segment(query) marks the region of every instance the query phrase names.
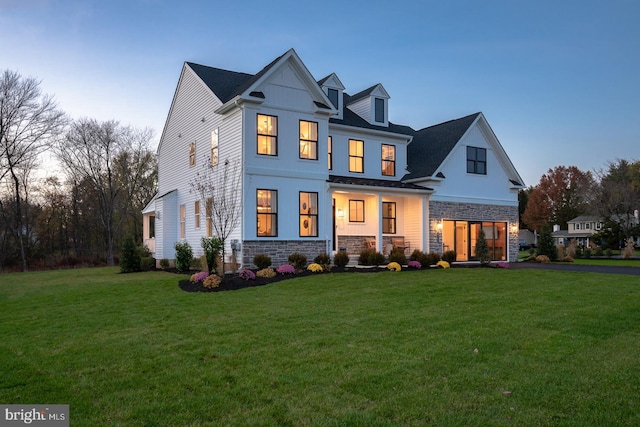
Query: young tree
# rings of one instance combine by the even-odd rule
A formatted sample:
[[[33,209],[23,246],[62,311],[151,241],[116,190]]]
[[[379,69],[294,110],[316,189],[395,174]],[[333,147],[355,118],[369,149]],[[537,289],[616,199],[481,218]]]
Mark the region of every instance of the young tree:
[[[192,189],[205,203],[207,237],[215,236],[220,240],[223,270],[224,275],[225,250],[227,239],[240,223],[242,211],[240,191],[240,173],[238,161],[232,165],[228,159],[221,165],[212,163],[208,158],[190,184]]]
[[[28,180],[20,180],[37,166],[37,158],[42,152],[61,132],[65,123],[64,113],[60,111],[52,98],[41,93],[40,82],[32,78],[23,78],[16,72],[5,70],[0,75],[0,182],[9,177],[15,204],[14,222],[12,225],[19,248],[23,271],[27,269],[27,257],[25,227],[29,226],[23,212],[25,189],[22,184]]]
[[[489,264],[491,260],[491,257],[488,245],[486,239],[484,230],[481,228],[478,234],[476,245],[476,257],[480,262],[481,266],[485,266]]]

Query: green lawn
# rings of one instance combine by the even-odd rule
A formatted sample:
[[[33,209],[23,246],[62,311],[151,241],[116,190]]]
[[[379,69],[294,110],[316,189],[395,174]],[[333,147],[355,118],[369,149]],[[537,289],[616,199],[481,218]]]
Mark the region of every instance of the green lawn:
[[[230,425],[306,425],[339,426],[455,425],[489,426],[516,425],[640,425],[640,285],[638,277],[535,270],[461,269],[402,272],[333,274],[305,277],[245,290],[210,294],[192,294],[181,291],[176,282],[184,277],[158,272],[123,275],[109,268],[0,275],[0,403],[70,404],[71,425],[174,426]]]

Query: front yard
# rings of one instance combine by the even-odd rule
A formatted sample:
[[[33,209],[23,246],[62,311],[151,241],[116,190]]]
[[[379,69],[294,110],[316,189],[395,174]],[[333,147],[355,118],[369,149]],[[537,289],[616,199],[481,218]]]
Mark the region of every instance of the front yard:
[[[117,269],[103,268],[0,275],[0,403],[69,403],[71,425],[469,425],[639,425],[640,377],[636,361],[640,350],[640,288],[637,277],[537,270],[461,269],[398,272],[325,274],[298,278],[255,288],[217,293],[186,293],[177,288],[181,276],[160,272],[119,274]]]

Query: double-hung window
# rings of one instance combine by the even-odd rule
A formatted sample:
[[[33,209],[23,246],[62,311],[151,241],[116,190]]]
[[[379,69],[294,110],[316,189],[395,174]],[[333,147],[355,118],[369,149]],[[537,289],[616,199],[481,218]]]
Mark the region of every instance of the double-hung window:
[[[382,144],[382,176],[395,176],[395,161],[396,163],[395,147],[394,145]]]
[[[313,122],[300,120],[299,125],[299,132],[300,136],[299,145],[299,158],[317,160],[318,158],[318,122]]]
[[[196,166],[195,165],[195,148],[196,150],[195,142],[192,142],[189,147],[189,163],[190,167]]]
[[[263,155],[277,156],[277,136],[278,134],[277,117],[268,115],[258,114],[257,117],[257,153]]]
[[[364,200],[349,200],[349,222],[364,222]]]
[[[477,147],[467,146],[467,173],[486,175],[487,173],[487,162],[486,149]]]
[[[383,233],[392,234],[396,234],[396,202],[382,202],[382,229]]]
[[[364,141],[359,140],[355,140],[349,139],[349,172],[364,173]]]
[[[332,160],[332,136],[328,136],[328,169],[331,170],[333,169]]]
[[[194,204],[194,212],[195,228],[198,229],[200,228],[200,200],[196,200]]]
[[[208,237],[212,237],[213,233],[213,202],[212,198],[208,198],[205,200],[206,232],[206,236]]]
[[[257,199],[257,237],[273,237],[277,236],[277,190],[257,189],[256,195]]]
[[[299,223],[300,237],[318,237],[318,192],[299,192]]]
[[[180,232],[180,237],[181,239],[185,239],[186,233],[186,206],[184,205],[180,205],[180,216],[179,220]]]
[[[384,99],[379,98],[375,98],[375,103],[374,108],[375,106],[374,118],[375,122],[380,123],[384,123],[385,121],[384,100]]]

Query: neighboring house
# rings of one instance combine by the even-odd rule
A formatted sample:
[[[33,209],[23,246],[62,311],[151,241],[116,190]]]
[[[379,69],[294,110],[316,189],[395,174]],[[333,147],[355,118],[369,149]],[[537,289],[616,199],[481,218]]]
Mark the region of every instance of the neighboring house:
[[[591,237],[602,229],[603,225],[601,218],[599,216],[587,215],[581,215],[567,222],[568,230],[560,230],[559,226],[554,226],[554,230],[552,233],[552,237],[554,238],[556,245],[567,245],[569,240],[576,239],[579,246],[591,247]]]
[[[186,62],[181,74],[158,149],[158,192],[144,210],[144,239],[157,259],[175,259],[174,242],[187,240],[197,255],[201,254],[200,237],[213,234],[206,205],[189,187],[202,164],[210,161],[221,174],[225,161],[238,166],[242,184],[236,196],[242,201],[242,223],[229,238],[228,249],[244,267],[252,267],[253,257],[260,252],[271,256],[274,266],[286,262],[289,254],[300,251],[311,261],[316,255],[344,250],[355,255],[368,246],[386,254],[394,247],[402,247],[408,255],[416,248],[425,252],[454,250],[458,261],[475,261],[475,246],[480,228],[484,229],[493,260],[516,260],[518,248],[518,191],[524,183],[481,112],[419,130],[389,122],[390,95],[380,83],[350,96],[335,73],[316,81],[292,48],[256,74],[239,73]]]

